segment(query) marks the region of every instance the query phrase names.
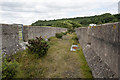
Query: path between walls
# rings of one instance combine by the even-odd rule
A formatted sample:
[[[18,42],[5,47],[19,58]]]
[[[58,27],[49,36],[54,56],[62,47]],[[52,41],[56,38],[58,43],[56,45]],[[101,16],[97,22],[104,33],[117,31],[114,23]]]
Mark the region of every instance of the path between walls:
[[[53,44],[48,51],[48,53],[47,57],[44,58],[46,59],[43,59],[42,63],[44,63],[43,66],[47,68],[47,71],[45,73],[45,77],[51,78],[52,77],[59,78],[63,77],[62,78],[68,77],[66,78],[91,78],[92,76],[92,75],[89,71],[88,66],[86,61],[82,60],[83,58],[84,60],[84,56],[82,52],[80,51],[72,52],[71,53],[70,48],[72,44],[71,42],[73,41],[69,39],[71,39],[73,35],[68,35],[63,37],[65,38],[63,39],[55,39],[51,40],[51,44]]]

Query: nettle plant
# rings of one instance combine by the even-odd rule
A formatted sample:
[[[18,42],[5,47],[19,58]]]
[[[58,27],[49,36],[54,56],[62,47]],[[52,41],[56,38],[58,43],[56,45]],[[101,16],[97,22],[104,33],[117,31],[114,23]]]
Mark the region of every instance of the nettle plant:
[[[39,56],[37,57],[41,57],[45,55],[46,55],[49,47],[48,42],[46,41],[40,36],[41,37],[36,37],[36,39],[29,40],[28,43],[30,44],[27,45],[28,49],[28,53],[34,54]]]

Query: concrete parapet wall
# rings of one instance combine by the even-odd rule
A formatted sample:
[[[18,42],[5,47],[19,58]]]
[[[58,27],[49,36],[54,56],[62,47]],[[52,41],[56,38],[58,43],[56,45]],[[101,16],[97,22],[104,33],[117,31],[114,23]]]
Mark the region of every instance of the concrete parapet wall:
[[[22,48],[19,44],[19,25],[15,24],[0,24],[0,52],[7,53],[5,54],[10,54],[14,53]],[[64,28],[48,27],[31,26],[24,26],[23,29],[23,39],[24,41],[28,41],[28,39],[35,39],[33,38],[38,37],[42,36],[42,37],[47,39],[48,38],[54,36],[55,36],[56,33],[68,31],[66,30],[68,29]]]
[[[46,39],[50,38],[51,37],[55,36],[56,33],[65,32],[68,30],[65,28],[51,27],[47,27],[33,26],[24,26],[23,29],[24,41],[28,41],[28,39],[35,39],[36,37],[40,37],[40,36]]]
[[[2,25],[0,25],[0,54],[2,51]]]
[[[3,53],[10,54],[16,52],[19,48],[19,36],[18,33],[19,35],[18,30],[18,26],[16,25],[0,24],[0,45],[2,48]],[[2,44],[2,45],[1,46],[1,44]]]
[[[120,53],[118,53],[120,49],[119,50],[120,46],[120,23],[116,22],[118,23],[113,23],[101,25],[95,26],[97,27],[89,28],[91,27],[85,28],[80,28],[76,29],[76,33],[79,39],[79,41],[83,49],[83,51],[89,66],[91,67],[93,75],[96,78],[108,78],[113,77],[117,78],[119,76],[118,72],[119,72],[118,68],[119,66],[118,61],[120,58],[118,58],[118,57]]]

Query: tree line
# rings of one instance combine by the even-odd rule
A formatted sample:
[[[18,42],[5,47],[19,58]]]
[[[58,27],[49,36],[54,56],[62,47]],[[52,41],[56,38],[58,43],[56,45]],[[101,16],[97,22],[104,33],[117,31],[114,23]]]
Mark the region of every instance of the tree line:
[[[90,25],[88,24],[94,23],[92,24],[97,24],[97,25],[106,23],[119,22],[120,20],[120,14],[115,14],[113,15],[109,13],[105,13],[105,14],[98,15],[85,17],[81,17],[69,18],[58,19],[54,20],[56,19],[52,20],[39,20],[31,24],[31,26],[46,26],[59,27],[72,29],[73,27],[73,29],[79,27],[84,26],[85,27]]]

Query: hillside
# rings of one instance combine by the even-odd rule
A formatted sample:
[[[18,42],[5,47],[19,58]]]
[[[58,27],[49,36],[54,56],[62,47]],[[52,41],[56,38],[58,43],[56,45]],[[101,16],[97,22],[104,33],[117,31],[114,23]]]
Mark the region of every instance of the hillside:
[[[117,14],[113,15],[109,13],[104,13],[106,14],[97,15],[93,16],[83,17],[70,18],[66,18],[54,20],[39,20],[31,24],[33,26],[46,26],[61,27],[65,27],[65,28],[73,24],[77,24],[78,26],[76,27],[80,27],[79,23],[80,24],[83,26],[87,26],[92,23],[97,24],[102,24],[107,23],[116,22],[120,21],[120,14]]]

